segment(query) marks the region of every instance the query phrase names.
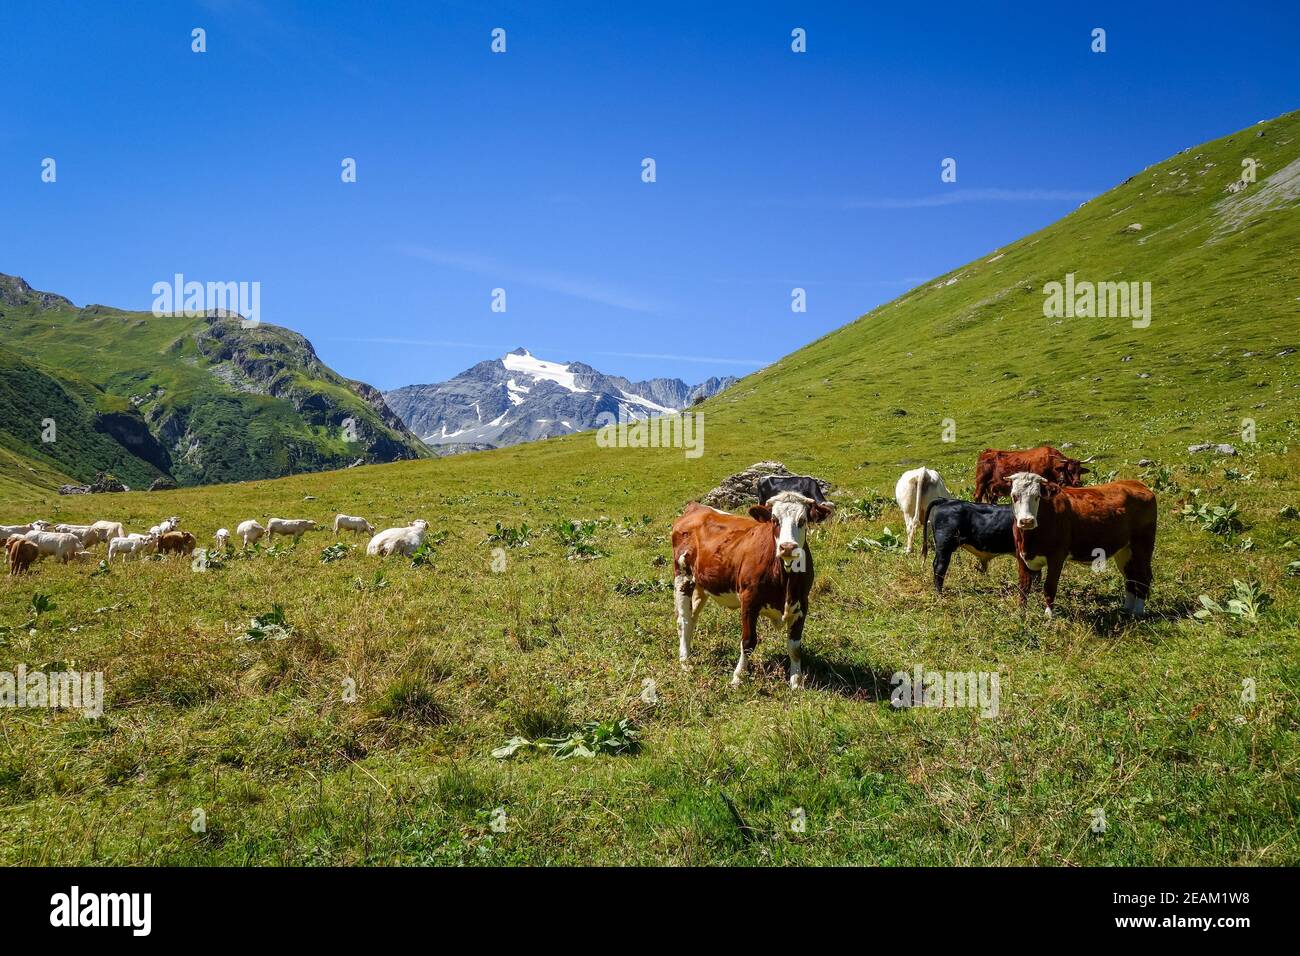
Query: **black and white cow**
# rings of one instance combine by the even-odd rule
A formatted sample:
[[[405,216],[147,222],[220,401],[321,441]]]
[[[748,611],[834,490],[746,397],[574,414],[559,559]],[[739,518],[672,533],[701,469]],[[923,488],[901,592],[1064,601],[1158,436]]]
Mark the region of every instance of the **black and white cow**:
[[[1016,555],[1013,528],[1013,511],[1010,506],[976,503],[953,499],[941,499],[933,502],[927,510],[923,532],[923,557],[928,551],[928,535],[933,531],[936,554],[933,564],[934,584],[937,592],[941,592],[952,555],[959,549],[972,554],[979,563],[981,572],[986,571],[989,562],[998,555]],[[1024,575],[1028,573],[1017,556],[1018,572]]]
[[[757,484],[759,505],[766,505],[768,501],[776,495],[783,492],[793,492],[820,504],[826,503],[819,481],[811,476],[787,475],[768,475],[760,478]]]

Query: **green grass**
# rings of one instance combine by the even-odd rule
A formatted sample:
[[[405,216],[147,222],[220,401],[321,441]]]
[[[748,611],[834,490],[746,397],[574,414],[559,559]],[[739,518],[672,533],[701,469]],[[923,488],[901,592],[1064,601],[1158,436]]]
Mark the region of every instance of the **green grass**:
[[[0,711],[0,863],[1290,864],[1300,863],[1300,601],[1285,566],[1297,559],[1300,521],[1280,513],[1300,503],[1296,360],[1295,277],[1300,221],[1292,205],[1215,242],[1217,200],[1243,154],[1261,160],[1261,181],[1300,155],[1300,120],[1293,114],[1171,158],[1050,227],[876,310],[705,403],[705,455],[691,460],[675,449],[599,449],[590,433],[487,453],[173,492],[62,500],[33,488],[0,504],[0,520],[117,518],[138,529],[174,512],[202,538],[249,517],[363,514],[380,528],[421,516],[446,535],[427,564],[367,558],[362,547],[323,563],[328,531],[197,574],[182,559],[133,563],[92,578],[93,565],[41,565],[35,577],[0,582],[0,665],[105,671],[107,715],[99,721],[44,711]],[[895,506],[871,517],[842,515],[812,536],[818,577],[804,643],[809,689],[788,689],[782,637],[765,621],[752,680],[728,690],[740,633],[736,614],[711,606],[700,619],[691,669],[677,667],[667,534],[683,504],[756,459],[775,458],[833,481],[843,502],[890,493],[899,472],[923,460],[967,492],[980,448],[1071,441],[1099,472],[1156,479],[1140,458],[1163,464],[1154,590],[1145,621],[1123,620],[1119,577],[1066,568],[1054,622],[1043,620],[1039,595],[1021,612],[1009,558],[982,576],[959,557],[938,599],[919,555],[849,550],[850,541],[902,527]],[[1148,330],[1114,319],[1044,320],[1040,287],[1070,271],[1099,280],[1123,276],[1153,283],[1157,311]],[[999,671],[1002,696],[996,719],[957,709],[893,709],[888,678],[918,665],[935,670]],[[490,753],[511,737],[548,738],[627,717],[642,730],[636,751],[562,760],[541,752],[498,761]],[[1201,593],[1225,606],[1237,580],[1256,581],[1273,599],[1254,623],[1222,613],[1197,621]],[[1237,503],[1242,529],[1222,536],[1178,515],[1189,501]],[[288,637],[244,641],[250,620],[282,605]],[[574,560],[568,521],[594,521],[595,560]],[[1233,441],[1243,453],[1232,461],[1185,452],[1194,441]],[[25,631],[36,590],[55,603]],[[526,540],[491,541],[499,526],[530,529]],[[1240,438],[1243,417],[1256,419],[1257,443]],[[945,419],[956,422],[957,442],[940,441]],[[206,814],[206,833],[190,829],[195,809]],[[1107,816],[1103,834],[1090,829],[1097,807]],[[655,681],[657,704],[642,699],[645,680]],[[801,807],[807,829],[788,825]]]

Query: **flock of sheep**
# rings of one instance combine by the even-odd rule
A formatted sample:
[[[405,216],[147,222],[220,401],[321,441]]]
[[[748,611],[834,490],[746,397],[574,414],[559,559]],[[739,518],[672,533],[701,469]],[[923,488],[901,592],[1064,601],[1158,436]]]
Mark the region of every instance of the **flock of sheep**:
[[[11,576],[24,573],[38,560],[47,556],[57,557],[63,562],[89,557],[97,544],[106,543],[108,561],[120,555],[124,561],[130,554],[193,554],[198,540],[192,532],[179,530],[180,518],[173,515],[144,533],[127,533],[120,522],[101,520],[88,525],[62,524],[52,525],[43,519],[22,525],[0,525],[0,541],[5,547]],[[427,530],[427,522],[417,519],[407,526],[391,528],[377,533],[369,521],[360,517],[338,514],[333,523],[335,537],[343,530],[373,535],[367,546],[367,555],[384,556],[393,554],[412,555],[422,547]],[[246,549],[265,537],[270,544],[277,533],[298,540],[304,533],[317,527],[314,520],[270,518],[264,526],[254,519],[241,522],[234,531]],[[220,527],[213,536],[219,550],[229,549],[231,535],[228,529]]]

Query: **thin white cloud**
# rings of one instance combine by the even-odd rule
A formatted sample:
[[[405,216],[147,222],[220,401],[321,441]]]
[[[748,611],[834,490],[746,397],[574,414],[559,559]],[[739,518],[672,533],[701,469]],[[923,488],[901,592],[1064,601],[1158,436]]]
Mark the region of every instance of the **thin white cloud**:
[[[406,345],[424,347],[453,348],[468,348],[484,350],[489,350],[491,346],[476,343],[431,339],[418,339],[387,337],[335,337],[331,338],[322,338],[320,341],[349,342],[347,343]]]
[[[726,358],[657,353],[620,352],[612,351],[597,351],[590,354],[605,356],[629,358],[679,361],[703,364],[722,364],[752,367],[764,367],[771,364],[770,360],[762,360],[743,358]]]
[[[589,279],[565,275],[545,270],[511,267],[489,257],[473,255],[447,253],[425,247],[405,245],[398,248],[402,254],[440,266],[486,276],[503,283],[515,283],[534,287],[605,306],[641,313],[653,314],[663,311],[659,305],[628,292]]]
[[[904,209],[937,207],[967,203],[992,202],[1079,202],[1093,198],[1096,193],[1074,190],[982,188],[984,189],[959,189],[922,197],[858,199],[849,200],[844,203],[845,209]]]

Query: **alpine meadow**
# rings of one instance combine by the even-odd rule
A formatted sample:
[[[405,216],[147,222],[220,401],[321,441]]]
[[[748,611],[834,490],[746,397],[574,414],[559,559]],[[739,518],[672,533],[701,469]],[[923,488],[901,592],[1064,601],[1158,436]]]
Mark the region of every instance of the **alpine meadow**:
[[[107,517],[139,531],[177,514],[205,553],[37,563],[30,573],[0,578],[0,671],[103,672],[103,716],[43,707],[0,711],[0,863],[33,865],[474,864],[1297,865],[1300,861],[1300,211],[1300,113],[1293,112],[1185,150],[1132,176],[1049,226],[926,282],[699,403],[703,452],[598,444],[594,431],[435,459],[322,365],[312,386],[366,421],[407,460],[261,479],[243,443],[226,448],[209,486],[59,496],[74,459],[111,470],[122,461],[88,423],[62,461],[17,435],[46,394],[73,418],[129,408],[129,395],[158,386],[175,402],[198,389],[204,322],[37,306],[28,294],[1,309],[0,398],[10,413],[0,428],[0,522],[90,522]],[[969,499],[980,450],[1043,445],[1091,460],[1088,483],[1141,478],[1159,501],[1153,584],[1144,618],[1122,614],[1123,575],[1070,563],[1063,572],[1054,619],[1044,617],[1041,587],[1018,605],[1014,557],[994,558],[986,574],[960,554],[937,596],[928,557],[898,547],[903,518],[891,495],[899,473],[923,464],[940,472],[953,496]],[[784,630],[764,620],[749,679],[729,687],[741,632],[737,615],[713,604],[700,617],[689,667],[678,663],[670,529],[683,508],[730,476],[766,459],[829,482],[835,514],[807,531],[816,566],[802,648],[806,687],[790,688]],[[998,708],[894,706],[898,673],[997,674]],[[368,557],[364,538],[327,530],[335,514],[364,515],[377,529],[428,521],[426,543],[412,556]],[[211,551],[213,532],[271,516],[311,518],[320,526],[298,538]],[[239,392],[229,403],[265,403],[276,428],[333,468],[354,456],[285,412],[285,402]],[[1051,308],[1049,294],[1092,282],[1110,307]],[[250,412],[217,402],[215,446]]]

